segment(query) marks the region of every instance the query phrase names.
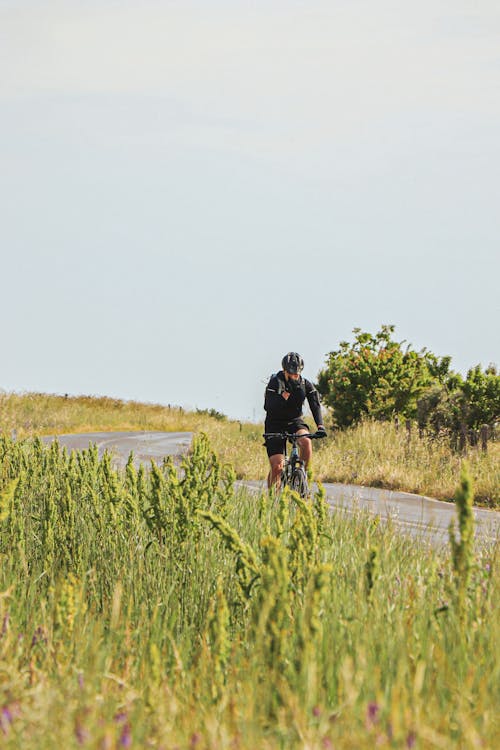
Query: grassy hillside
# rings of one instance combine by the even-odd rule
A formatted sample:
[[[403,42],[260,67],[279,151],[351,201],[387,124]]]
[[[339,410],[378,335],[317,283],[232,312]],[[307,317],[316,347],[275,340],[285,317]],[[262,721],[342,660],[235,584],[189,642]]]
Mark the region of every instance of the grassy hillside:
[[[153,430],[206,432],[221,459],[232,464],[238,476],[244,478],[264,478],[267,472],[267,458],[262,445],[263,426],[218,419],[208,414],[188,412],[181,409],[105,398],[52,396],[40,394],[0,394],[0,430],[9,436],[15,428],[18,438],[40,434],[56,434],[102,430]],[[420,438],[415,434],[408,444],[405,431],[397,432],[394,426],[387,423],[367,422],[361,425],[336,434],[324,442],[315,444],[314,475],[320,480],[378,486],[423,494],[441,499],[451,499],[453,495],[463,456],[451,451],[446,442]],[[478,448],[469,448],[467,455],[476,490],[476,503],[500,509],[500,443],[490,443],[486,455]]]
[[[192,750],[341,750],[383,748],[497,748],[500,743],[500,634],[499,547],[472,549],[467,543],[467,522],[452,555],[429,548],[424,541],[409,540],[372,517],[329,514],[319,493],[310,504],[285,492],[278,507],[269,507],[267,498],[234,494],[233,472],[220,465],[202,436],[185,462],[182,481],[169,461],[147,473],[130,465],[120,475],[93,449],[69,456],[55,445],[47,449],[38,441],[0,440],[0,734],[2,747],[22,750],[152,748]]]
[[[84,396],[72,397],[33,393],[24,394],[0,394],[0,429],[8,435],[15,429],[19,438],[36,435],[73,433],[80,432],[122,430],[194,431],[209,428],[210,424],[217,421],[202,414],[187,412],[181,408],[101,397]]]

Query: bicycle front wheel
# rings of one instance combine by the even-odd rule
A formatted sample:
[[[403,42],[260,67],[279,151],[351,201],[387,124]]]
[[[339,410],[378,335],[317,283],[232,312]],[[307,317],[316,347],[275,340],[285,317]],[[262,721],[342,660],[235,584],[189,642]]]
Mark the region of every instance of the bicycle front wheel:
[[[308,485],[307,476],[303,468],[298,468],[300,469],[295,469],[292,475],[290,485],[291,489],[298,493],[302,498],[307,497],[309,493],[309,489]]]

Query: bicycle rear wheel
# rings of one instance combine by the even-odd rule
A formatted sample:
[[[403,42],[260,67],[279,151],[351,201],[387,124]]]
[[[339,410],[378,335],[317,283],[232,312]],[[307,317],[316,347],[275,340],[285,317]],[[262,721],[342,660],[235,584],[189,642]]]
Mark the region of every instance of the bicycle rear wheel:
[[[295,491],[303,498],[307,497],[309,493],[309,489],[306,472],[303,468],[298,468],[294,470],[291,478],[290,485],[291,489]]]

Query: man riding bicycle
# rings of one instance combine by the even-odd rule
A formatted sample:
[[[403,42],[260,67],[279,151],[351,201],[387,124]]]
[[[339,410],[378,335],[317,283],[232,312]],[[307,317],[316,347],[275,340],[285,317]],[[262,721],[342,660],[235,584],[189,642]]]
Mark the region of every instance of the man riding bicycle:
[[[327,434],[322,422],[321,408],[318,393],[312,383],[300,375],[305,364],[302,358],[297,352],[290,352],[283,357],[282,364],[282,371],[272,376],[266,388],[264,408],[266,412],[265,427],[265,433],[285,432],[299,434],[309,434],[309,428],[302,418],[304,400],[307,399],[319,433]],[[266,448],[270,463],[270,469],[267,480],[268,487],[279,489],[281,474],[284,464],[285,440],[278,437],[266,438]],[[299,439],[300,457],[307,468],[312,455],[312,441],[308,438]]]

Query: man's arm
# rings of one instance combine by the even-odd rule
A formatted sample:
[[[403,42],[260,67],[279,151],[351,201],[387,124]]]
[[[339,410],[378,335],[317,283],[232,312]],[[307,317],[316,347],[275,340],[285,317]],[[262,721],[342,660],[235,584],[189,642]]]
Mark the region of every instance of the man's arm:
[[[281,385],[277,376],[273,376],[266,387],[264,409],[269,413],[281,413],[287,400],[290,395],[287,391],[283,391]]]
[[[308,401],[312,414],[317,426],[318,430],[325,430],[323,423],[322,418],[321,406],[318,392],[310,381],[306,380],[306,397]]]

